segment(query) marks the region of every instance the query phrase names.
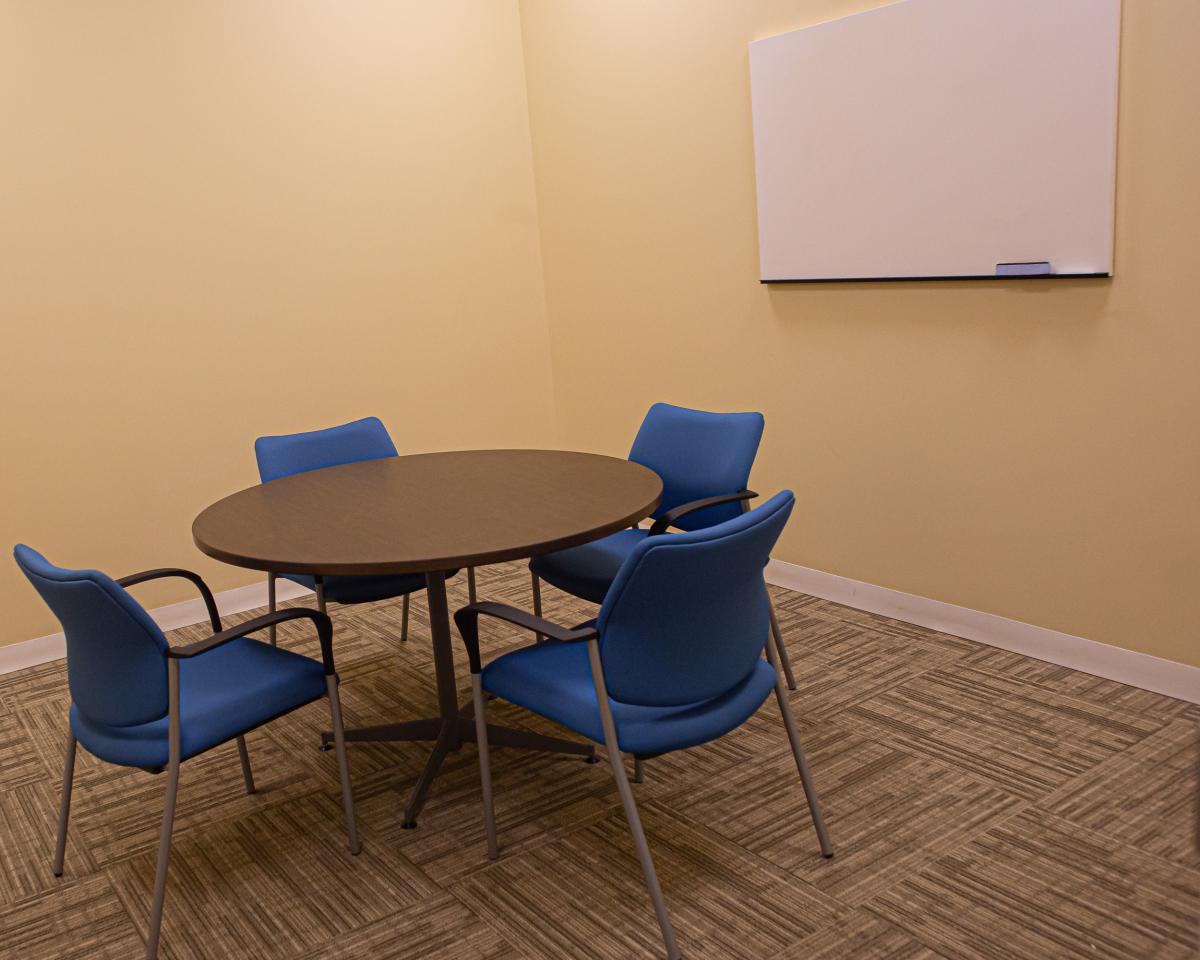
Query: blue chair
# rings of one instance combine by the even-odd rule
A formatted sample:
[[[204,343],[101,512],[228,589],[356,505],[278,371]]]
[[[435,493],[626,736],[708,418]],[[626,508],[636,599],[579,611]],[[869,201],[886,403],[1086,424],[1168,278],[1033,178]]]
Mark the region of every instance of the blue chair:
[[[398,456],[397,450],[384,424],[377,417],[369,417],[334,427],[288,435],[259,437],[254,444],[261,482],[265,483],[284,477],[332,466]],[[279,575],[316,592],[319,611],[326,612],[329,601],[352,605],[403,597],[401,641],[407,641],[411,593],[425,588],[426,580],[423,574],[364,576],[332,576],[324,577],[290,573],[268,573],[268,609],[276,610],[276,582]],[[476,594],[474,568],[468,570],[469,601],[474,602]]]
[[[64,778],[53,873],[62,876],[77,742],[101,760],[154,773],[167,772],[166,798],[146,956],[153,959],[157,952],[181,762],[236,739],[247,794],[256,792],[243,734],[324,696],[329,698],[350,850],[357,855],[359,849],[332,646],[332,624],[327,615],[303,608],[271,613],[223,630],[212,593],[199,575],[181,569],[157,569],[114,580],[97,570],[73,570],[56,567],[29,546],[17,545],[13,551],[17,564],[60,621],[66,636],[68,681],[71,698]],[[160,628],[124,588],[162,577],[181,577],[194,583],[207,606],[213,634],[205,640],[170,648]],[[293,619],[310,619],[317,630],[323,663],[252,639],[248,635]]]
[[[627,459],[653,469],[663,481],[663,496],[650,529],[635,527],[577,547],[533,558],[530,564],[535,615],[542,615],[540,580],[544,580],[569,594],[598,604],[602,603],[624,560],[645,537],[665,533],[672,527],[687,531],[699,530],[738,516],[756,494],[746,488],[764,428],[762,413],[717,414],[657,402],[648,410]],[[792,668],[773,607],[770,612],[771,625],[789,689],[797,689]]]
[[[702,529],[667,537],[644,537],[625,558],[596,619],[570,630],[509,606],[484,602],[464,607],[454,616],[470,660],[488,856],[494,860],[498,854],[492,799],[485,694],[503,698],[605,745],[670,960],[679,953],[623,763],[622,751],[647,758],[709,742],[740,726],[756,712],[774,689],[824,856],[834,855],[776,663],[776,645],[770,630],[769,604],[762,569],[793,508],[793,493],[784,490],[755,510]],[[535,643],[481,665],[478,620],[484,614],[547,636],[551,642]]]

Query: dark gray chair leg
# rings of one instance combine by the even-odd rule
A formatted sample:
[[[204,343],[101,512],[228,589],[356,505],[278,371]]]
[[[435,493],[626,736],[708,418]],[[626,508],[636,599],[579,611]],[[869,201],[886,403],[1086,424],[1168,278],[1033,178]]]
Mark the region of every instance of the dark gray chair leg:
[[[73,784],[73,777],[76,755],[77,741],[72,731],[68,728],[66,753],[63,784],[55,854],[52,870],[55,877],[62,877],[63,870]]]
[[[604,679],[598,641],[594,639],[588,641],[589,658],[610,762],[638,856],[641,863],[646,883],[658,920],[669,960],[679,960],[680,954],[655,869],[623,763]]]
[[[535,615],[541,617],[542,615],[542,603],[540,585],[540,579],[536,574],[531,572],[531,579],[534,611]],[[542,643],[545,639],[544,635],[540,633],[535,633],[535,639],[537,643]]]
[[[775,693],[804,790],[823,856],[830,858],[835,855],[823,817],[818,796],[807,765],[783,683],[783,679],[776,662],[774,637],[769,636],[766,644],[767,659],[776,670]]]
[[[154,960],[157,954],[165,896],[173,823],[178,789],[181,758],[179,715],[179,659],[168,659],[169,724],[169,757],[163,821],[161,832],[153,900],[150,918],[146,949],[147,960]]]
[[[498,858],[498,847],[494,811],[490,765],[490,754],[486,718],[486,704],[482,689],[480,673],[472,673],[472,692],[480,769],[482,801],[488,858],[493,861]]]
[[[344,811],[349,848],[352,855],[357,855],[361,848],[357,833],[355,809],[349,773],[341,706],[336,675],[328,675],[326,679],[327,683],[327,693],[330,704],[332,727],[342,789]]]
[[[474,567],[469,567],[467,572],[468,578],[469,603],[472,604],[476,603],[477,592],[476,585],[476,572]]]
[[[327,613],[327,606],[325,596],[324,580],[320,577],[315,577],[315,590],[319,612]]]
[[[236,739],[247,794],[252,794],[256,793],[256,789],[244,736],[239,735]]]
[[[634,783],[641,784],[644,782],[644,773],[643,760],[639,757],[634,757]]]
[[[404,594],[402,602],[402,619],[401,642],[407,642],[408,638],[410,607],[410,594]]]
[[[277,607],[276,590],[276,575],[272,573],[268,573],[267,578],[268,602],[268,611],[272,613],[276,612]],[[272,646],[277,646],[277,626],[273,624],[269,628],[269,639]]]
[[[788,689],[794,691],[797,687],[788,652],[784,642],[773,603],[768,595],[771,630],[779,655],[779,660],[786,678]]]

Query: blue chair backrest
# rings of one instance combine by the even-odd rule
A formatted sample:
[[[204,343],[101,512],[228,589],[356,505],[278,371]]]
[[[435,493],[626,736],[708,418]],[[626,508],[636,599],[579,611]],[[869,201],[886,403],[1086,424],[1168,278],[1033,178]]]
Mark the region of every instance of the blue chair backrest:
[[[288,435],[259,437],[255,442],[255,453],[262,482],[322,468],[356,462],[398,456],[397,450],[383,423],[377,417],[368,417],[334,427]]]
[[[704,530],[645,538],[624,561],[602,605],[597,622],[607,687],[612,699],[638,705],[667,706],[699,702],[721,695],[745,679],[761,656],[769,629],[769,608],[763,570],[792,510],[795,496],[785,489],[756,509]]]
[[[73,570],[56,567],[34,549],[20,543],[14,550],[15,561],[56,616],[65,631],[69,690],[75,706],[91,719],[107,725],[130,726],[162,718],[168,712],[166,638],[144,609],[120,586],[104,573],[94,570]]]
[[[675,507],[695,500],[740,491],[746,487],[764,427],[764,419],[761,413],[737,413],[721,414],[695,410],[658,402],[649,409],[631,448],[629,459],[657,472],[663,481],[662,501],[654,516],[658,516]],[[677,525],[683,530],[699,530],[740,515],[744,511],[740,502],[697,511],[680,519]]]

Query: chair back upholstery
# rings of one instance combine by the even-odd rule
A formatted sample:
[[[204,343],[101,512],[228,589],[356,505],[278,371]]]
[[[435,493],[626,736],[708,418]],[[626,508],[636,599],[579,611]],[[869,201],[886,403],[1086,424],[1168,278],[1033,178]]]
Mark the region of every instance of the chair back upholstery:
[[[329,428],[287,435],[259,437],[255,442],[255,453],[262,482],[322,468],[356,462],[398,456],[397,450],[383,423],[377,417],[369,417]]]
[[[631,448],[629,459],[657,472],[663,481],[663,496],[655,517],[675,507],[695,500],[739,491],[746,488],[764,427],[762,413],[711,413],[657,402],[649,409]],[[683,530],[699,530],[742,514],[742,503],[733,503],[697,511],[680,519],[677,525]]]
[[[705,530],[645,538],[625,559],[603,603],[597,620],[606,685],[611,698],[626,703],[651,706],[671,706],[706,701],[733,688],[747,677],[762,654],[769,628],[769,607],[763,572],[771,551],[792,512],[795,495],[785,489],[757,508]]]
[[[60,622],[66,636],[68,680],[72,700],[79,710],[96,722],[116,726],[131,726],[162,718],[168,711],[166,640],[162,632],[140,604],[106,574],[95,570],[73,570],[56,567],[34,549],[20,543],[13,551],[16,562]]]

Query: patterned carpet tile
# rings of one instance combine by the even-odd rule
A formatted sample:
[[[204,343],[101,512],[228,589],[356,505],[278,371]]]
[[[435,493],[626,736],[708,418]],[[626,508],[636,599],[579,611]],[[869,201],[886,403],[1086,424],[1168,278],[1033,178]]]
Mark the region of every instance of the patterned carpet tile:
[[[1023,808],[1024,802],[987,782],[923,757],[908,754],[844,728],[826,724],[804,733],[805,747],[837,854],[833,861],[822,860],[802,786],[791,754],[784,744],[775,744],[769,755],[700,791],[681,791],[662,800],[685,817],[775,863],[842,902],[856,905],[915,871],[925,863]]]
[[[894,639],[867,631],[860,631],[854,643],[838,643],[817,651],[809,651],[806,646],[808,638],[804,632],[789,629],[787,640],[791,643],[793,672],[797,682],[797,690],[789,693],[793,709],[798,716],[808,719],[836,717],[852,706],[883,694],[916,678],[931,669],[948,664],[946,653],[925,648],[898,648]],[[849,628],[839,627],[838,634]]]
[[[0,676],[0,707],[16,713],[42,696],[60,697],[66,694],[66,682],[65,661],[59,660],[27,668]]]
[[[1041,686],[1071,698],[1167,721],[1180,716],[1192,705],[1155,693],[1075,671],[1069,668],[1037,660],[997,648],[980,646],[961,661],[964,666]]]
[[[60,793],[46,779],[0,792],[0,905],[8,904],[60,888],[64,882],[51,874]],[[86,848],[71,835],[65,853],[66,875],[68,880],[91,876],[98,867]]]
[[[491,753],[495,812],[499,837],[507,856],[516,856],[609,817],[620,802],[607,763],[588,765],[580,758],[545,755],[509,749],[495,749]],[[465,746],[459,755],[453,755],[434,784],[417,830],[401,829],[403,795],[389,788],[364,797],[360,804],[364,833],[375,838],[374,842],[394,847],[443,887],[487,868],[477,753],[473,746]]]
[[[1098,765],[1045,798],[1041,805],[1062,817],[1104,834],[1115,840],[1194,869],[1200,869],[1200,791],[1197,784],[1197,773],[1200,769],[1200,728],[1190,721],[1180,719],[1123,752]]]
[[[986,960],[1014,960],[1018,958],[1065,958],[1194,960],[1199,947],[1197,919],[1200,915],[1200,875],[1131,848],[1113,844],[1108,838],[1037,809],[1029,809],[932,864],[871,902],[874,909],[924,942],[935,944],[948,956]]]
[[[1143,714],[1066,697],[1032,684],[956,665],[953,669],[934,670],[874,698],[847,708],[844,717],[877,738],[991,780],[1004,790],[1035,800],[1161,728],[1163,721]]]
[[[807,605],[811,614],[887,635],[899,640],[907,640],[913,643],[929,646],[937,646],[957,655],[966,655],[977,649],[977,645],[970,641],[950,634],[943,633],[898,620],[824,600],[818,599]],[[785,609],[794,609],[793,605],[796,601],[788,599],[780,605]],[[797,597],[802,595],[792,593],[790,597]],[[789,596],[788,592],[783,591],[785,596]]]
[[[337,783],[333,755],[319,754],[333,778],[319,777],[271,739],[262,728],[245,736],[258,794],[247,796],[235,744],[229,742],[185,763],[181,769],[179,805],[175,823],[176,837],[197,829],[203,830],[214,821],[233,819]],[[71,821],[72,836],[83,843],[97,864],[104,865],[157,848],[165,791],[165,776],[104,763],[80,747],[77,751]],[[57,796],[61,787],[65,747],[67,701],[42,698],[21,717],[47,768],[54,771],[51,781]],[[315,738],[320,704],[312,704],[294,713],[288,723],[306,717]]]
[[[745,726],[715,743],[647,761],[645,782],[634,786],[681,946],[689,960],[1024,960],[1061,957],[1182,958],[1194,950],[1200,865],[1194,845],[1200,777],[1197,707],[772,587],[801,688],[789,695],[838,855],[822,859],[774,697]],[[661,956],[661,940],[608,764],[506,749],[492,751],[502,860],[486,861],[475,749],[470,743],[448,757],[415,830],[400,829],[404,800],[429,755],[429,743],[355,743],[349,752],[364,852],[352,858],[346,848],[334,754],[318,750],[320,731],[329,727],[327,704],[318,701],[247,736],[259,793],[246,796],[233,744],[191,761],[183,769],[161,956],[303,960],[620,960]],[[0,904],[0,955],[23,958],[137,956],[146,930],[165,779],[105,765],[80,750],[64,879],[50,876],[69,698],[61,662],[0,676]],[[434,715],[436,696],[425,597],[411,600],[408,643],[401,643],[401,602],[331,608],[347,725],[390,724]],[[530,608],[528,567],[515,562],[478,570],[479,597]],[[480,625],[485,659],[531,641],[524,631],[486,618]],[[553,723],[494,701],[488,721],[574,740]],[[594,616],[596,608],[545,586],[544,614],[573,625]],[[280,644],[311,656],[319,652],[310,626],[298,621],[280,628]],[[459,703],[470,695],[465,655],[455,639]],[[468,601],[465,572],[448,584],[451,610]],[[204,624],[173,632],[176,644],[208,635]]]
[[[42,894],[7,905],[0,912],[0,955],[23,960],[129,960],[143,955],[144,943],[115,893],[108,877],[102,874],[93,874],[74,883],[65,879]]]
[[[501,937],[499,933],[448,893],[421,902],[329,942],[316,950],[305,952],[296,960],[338,960],[367,957],[373,960],[523,960],[524,956]]]
[[[456,896],[503,931],[507,939],[534,957],[606,960],[661,956],[662,942],[624,818],[619,815],[513,859],[502,856],[496,865],[454,886]],[[836,902],[734,844],[679,821],[655,801],[641,805],[643,821],[682,952],[687,956],[754,960],[775,956],[790,944],[835,921],[840,909]]]
[[[43,766],[40,758],[18,717],[0,705],[0,741],[3,745],[0,755],[0,792],[45,779],[48,772]]]
[[[775,960],[899,960],[948,960],[898,927],[868,909],[860,908],[838,919],[829,927],[804,939],[780,955]]]
[[[208,829],[177,838],[172,849],[170,883],[162,936],[166,957],[287,957],[319,946],[439,895],[438,887],[393,848],[365,837],[361,854],[351,857],[346,844],[340,798],[333,792],[319,792],[235,821],[213,821]],[[147,926],[156,861],[155,853],[147,853],[109,868],[114,887],[144,937]]]

